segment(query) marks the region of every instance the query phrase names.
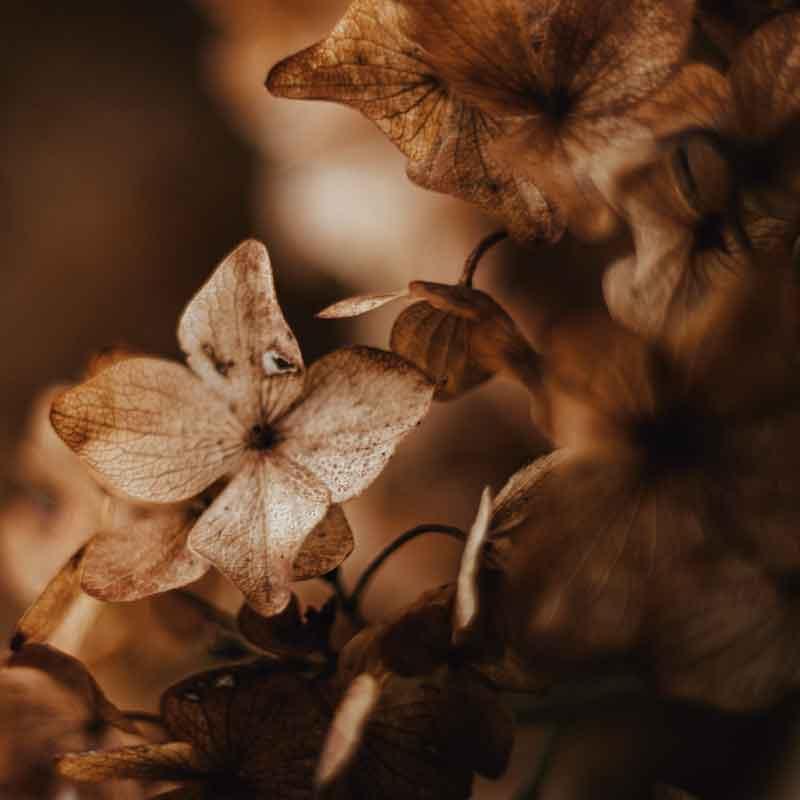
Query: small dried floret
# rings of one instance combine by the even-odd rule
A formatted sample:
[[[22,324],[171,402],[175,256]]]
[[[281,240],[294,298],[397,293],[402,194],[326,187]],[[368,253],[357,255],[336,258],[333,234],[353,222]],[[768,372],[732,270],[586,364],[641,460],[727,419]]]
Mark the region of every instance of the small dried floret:
[[[558,450],[513,477],[498,497],[493,520],[494,531],[509,536],[504,605],[515,645],[535,668],[548,658],[575,662],[636,654],[646,663],[663,691],[737,710],[765,707],[798,687],[800,656],[794,631],[798,606],[795,589],[779,575],[793,575],[800,565],[796,504],[800,423],[795,362],[798,326],[786,323],[797,316],[796,300],[776,301],[794,286],[786,268],[775,265],[741,287],[738,304],[727,297],[716,313],[702,314],[704,322],[665,350],[600,318],[590,325],[565,322],[552,331],[549,349],[542,356],[544,377],[538,402]]]
[[[327,39],[279,63],[269,74],[268,86],[273,93],[284,97],[331,100],[355,107],[376,123],[409,159],[408,176],[422,186],[462,197],[501,217],[514,237],[555,240],[567,226],[586,235],[606,231],[611,223],[610,210],[589,177],[590,163],[640,130],[630,124],[630,110],[665,82],[679,63],[691,27],[692,1],[590,2],[586,0],[554,0],[533,4],[504,0],[489,5],[471,0],[355,0]]]
[[[312,532],[332,507],[362,492],[382,470],[400,439],[417,425],[429,407],[434,387],[417,368],[392,353],[357,347],[335,351],[305,370],[300,351],[277,303],[269,259],[262,244],[247,241],[226,258],[185,310],[177,332],[190,367],[153,358],[130,358],[117,363],[55,399],[51,416],[54,427],[71,448],[118,489],[139,500],[161,503],[193,502],[138,522],[135,541],[126,544],[115,534],[95,540],[87,554],[87,582],[99,593],[128,597],[177,587],[196,579],[212,564],[236,584],[254,607],[268,615],[286,606],[295,564]],[[353,543],[345,523],[331,519],[317,535],[320,555],[303,555],[299,569],[305,578],[315,570],[328,571],[348,555]],[[223,478],[222,487],[207,507],[196,498]],[[123,564],[115,553],[120,546],[130,554],[139,546],[144,556]],[[107,566],[112,569],[111,582],[101,574]]]

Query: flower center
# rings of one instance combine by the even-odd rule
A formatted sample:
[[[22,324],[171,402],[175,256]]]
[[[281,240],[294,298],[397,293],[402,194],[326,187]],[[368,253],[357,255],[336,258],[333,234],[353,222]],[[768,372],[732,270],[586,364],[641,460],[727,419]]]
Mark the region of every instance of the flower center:
[[[633,436],[635,444],[645,453],[645,462],[649,470],[659,474],[684,470],[699,466],[713,459],[719,451],[720,445],[718,428],[712,420],[698,413],[695,410],[677,407],[656,416],[637,419],[633,427]]]
[[[276,444],[278,440],[278,436],[274,429],[266,425],[256,424],[250,429],[247,444],[249,448],[260,451],[264,451],[268,450]]]

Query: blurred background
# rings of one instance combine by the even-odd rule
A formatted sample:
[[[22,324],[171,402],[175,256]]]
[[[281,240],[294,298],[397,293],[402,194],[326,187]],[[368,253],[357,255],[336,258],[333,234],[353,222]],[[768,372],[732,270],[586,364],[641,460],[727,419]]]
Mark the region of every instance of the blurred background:
[[[262,239],[271,251],[280,301],[309,361],[346,342],[386,346],[395,306],[355,321],[315,321],[314,312],[350,294],[398,289],[414,278],[454,282],[471,248],[496,226],[477,211],[456,200],[422,191],[405,180],[403,158],[371,124],[349,109],[317,103],[298,103],[270,98],[262,85],[271,64],[326,34],[347,6],[342,0],[175,0],[169,3],[16,3],[5,9],[0,64],[2,119],[0,157],[0,330],[4,383],[0,404],[0,440],[4,489],[0,514],[0,623],[3,635],[70,554],[93,532],[95,495],[46,425],[48,387],[79,379],[90,357],[111,346],[178,358],[175,329],[179,313],[222,257],[248,235]],[[543,450],[543,444],[529,423],[525,394],[515,386],[496,381],[450,404],[438,405],[418,432],[406,440],[378,483],[346,508],[358,545],[343,571],[349,586],[382,544],[409,528],[427,521],[469,526],[486,483],[497,490],[513,471]],[[145,656],[125,636],[152,623],[147,603],[99,610],[62,645],[85,658],[116,702],[153,708],[165,683],[208,664],[207,654],[185,647],[177,657],[168,636]],[[597,262],[569,240],[545,254],[501,244],[483,261],[476,285],[490,290],[524,328],[528,319],[525,298],[569,281],[572,301],[598,302]],[[376,620],[413,600],[422,590],[453,579],[460,553],[455,543],[433,537],[408,545],[381,571],[366,600],[367,616]],[[206,593],[233,609],[239,600],[229,587],[214,585]],[[509,797],[507,787],[480,796]]]

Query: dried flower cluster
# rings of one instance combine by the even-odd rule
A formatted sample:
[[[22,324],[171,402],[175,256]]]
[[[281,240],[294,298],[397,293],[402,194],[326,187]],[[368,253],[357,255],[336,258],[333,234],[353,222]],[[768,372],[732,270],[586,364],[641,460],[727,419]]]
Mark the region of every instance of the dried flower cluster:
[[[504,228],[478,245],[457,284],[412,281],[407,289],[346,299],[319,313],[324,319],[351,317],[406,298],[413,302],[395,319],[388,351],[356,346],[333,351],[307,368],[276,298],[270,261],[262,244],[246,241],[224,259],[181,316],[177,337],[188,364],[122,353],[105,359],[81,382],[56,394],[49,408],[52,428],[92,475],[80,475],[85,529],[73,534],[76,551],[19,623],[0,688],[12,694],[22,666],[52,687],[23,705],[40,760],[59,753],[55,768],[39,765],[40,788],[124,779],[153,783],[163,798],[468,798],[475,774],[496,778],[507,768],[515,727],[502,695],[528,698],[538,710],[612,677],[636,684],[632,710],[607,737],[619,745],[619,763],[599,765],[581,749],[597,730],[577,728],[554,743],[553,770],[576,797],[652,797],[674,786],[710,798],[726,796],[700,768],[687,768],[680,745],[714,715],[772,713],[800,689],[800,373],[797,362],[800,308],[794,251],[800,224],[800,15],[793,3],[627,0],[355,0],[327,38],[273,66],[266,85],[276,96],[344,102],[373,120],[408,159],[408,176],[421,186],[471,201],[495,217]],[[355,545],[342,505],[367,489],[435,401],[454,401],[500,374],[528,391],[532,421],[553,450],[509,477],[493,501],[487,489],[469,534],[445,525],[423,525],[390,544],[348,594],[337,570]],[[84,592],[102,601],[133,601],[167,593],[179,606],[153,605],[166,626],[210,627],[228,643],[227,664],[166,688],[153,735],[110,703],[78,662],[45,645]],[[563,236],[620,244],[601,281],[607,308],[557,310],[528,297],[538,322],[529,340],[495,299],[472,284],[482,254],[507,234],[524,246],[555,245]],[[387,621],[365,624],[360,599],[377,568],[400,544],[427,531],[451,534],[465,543],[459,576]],[[215,570],[237,588],[244,603],[234,619],[184,589]],[[335,590],[322,609],[302,608],[291,583],[321,577]],[[62,726],[41,727],[49,705],[70,710]],[[6,769],[0,780],[24,797],[26,780]],[[344,645],[334,629],[345,619],[355,632]],[[119,728],[137,741],[112,741]],[[653,752],[636,751],[644,736]]]

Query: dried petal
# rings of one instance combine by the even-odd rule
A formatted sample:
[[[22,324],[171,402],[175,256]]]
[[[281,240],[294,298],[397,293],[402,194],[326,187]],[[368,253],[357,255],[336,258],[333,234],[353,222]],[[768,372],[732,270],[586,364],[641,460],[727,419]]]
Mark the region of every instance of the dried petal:
[[[350,105],[369,117],[409,159],[408,176],[420,185],[466,199],[503,218],[512,233],[519,238],[556,239],[564,229],[536,187],[499,164],[489,151],[492,141],[503,134],[503,122],[490,113],[479,110],[453,93],[437,76],[423,49],[415,44],[408,22],[408,8],[378,0],[356,0],[327,39],[281,62],[271,70],[267,85],[273,94],[284,97],[329,100]]]
[[[202,777],[210,766],[192,746],[183,742],[171,742],[164,744],[140,745],[111,750],[93,751],[63,755],[56,761],[59,774],[71,780],[88,783],[99,783],[109,780],[130,778],[148,781],[177,781]]]
[[[27,642],[44,642],[55,632],[79,595],[81,587],[81,577],[85,548],[81,548],[73,555],[51,580],[41,594],[26,611],[17,624],[10,646],[12,650],[17,650]]]
[[[326,319],[334,319],[355,317],[379,308],[391,302],[408,296],[408,290],[400,290],[395,292],[380,294],[374,294],[351,297],[333,304],[319,312],[316,317]]]
[[[323,789],[337,779],[350,764],[361,745],[366,725],[379,700],[380,692],[378,681],[368,673],[363,673],[352,681],[338,707],[331,723],[317,768],[315,783],[319,789]]]
[[[435,399],[441,401],[453,399],[488,380],[493,374],[470,360],[470,344],[474,328],[470,322],[435,308],[426,302],[418,302],[410,306],[399,315],[392,329],[390,343],[391,349],[414,364],[436,383]]]
[[[113,530],[100,532],[93,537],[87,546],[80,586],[90,595],[106,602],[132,601],[184,586],[202,577],[209,570],[209,564],[186,547],[188,534],[198,515],[188,506],[164,508],[139,508],[132,511],[127,522],[115,525]]]
[[[325,516],[308,535],[295,559],[292,570],[292,580],[299,581],[318,577],[332,571],[348,557],[354,548],[354,538],[343,509],[338,505],[331,505]]]
[[[477,515],[469,532],[462,557],[457,582],[457,589],[454,600],[453,615],[453,640],[456,645],[465,639],[475,621],[479,610],[479,596],[478,575],[481,564],[481,556],[489,529],[492,511],[492,500],[490,488],[486,487],[483,491]]]
[[[800,678],[800,653],[794,633],[799,618],[796,602],[783,595],[766,575],[755,567],[735,558],[704,560],[693,569],[677,573],[668,595],[659,598],[658,615],[652,630],[652,645],[658,680],[663,690],[674,696],[704,702],[731,711],[747,711],[772,705],[783,697],[787,687],[796,687]]]
[[[284,458],[275,450],[265,456],[250,452],[243,460],[235,477],[200,518],[190,533],[189,542],[191,549],[213,564],[234,583],[256,609],[269,616],[282,610],[290,598],[289,584],[292,579],[292,567],[306,537],[323,518],[330,503],[328,491],[308,470]],[[313,368],[308,377],[313,379]]]
[[[190,677],[167,690],[162,699],[162,714],[169,729],[176,738],[190,743],[214,763],[217,779],[236,797],[312,797],[312,777],[330,717],[327,701],[313,679],[275,663],[260,661],[249,665],[217,670]]]
[[[358,495],[378,476],[391,456],[398,441],[419,423],[429,408],[434,387],[424,375],[402,358],[391,353],[364,347],[353,347],[336,351],[319,360],[309,369],[303,401],[275,426],[280,440],[273,453],[287,458],[311,472],[330,489],[332,502],[339,503]]]
[[[106,697],[98,684],[80,661],[67,654],[47,645],[31,643],[12,654],[7,663],[10,668],[25,667],[39,670],[47,674],[82,701],[94,717],[105,725],[112,726],[128,733],[138,733],[136,727]]]
[[[516,472],[508,480],[495,499],[491,522],[492,535],[503,533],[521,524],[529,516],[534,503],[538,483],[542,480],[553,470],[558,468],[571,455],[568,450],[561,448],[532,462]]]
[[[225,400],[247,427],[259,422],[267,423],[279,416],[297,399],[303,387],[304,367],[302,356],[294,336],[284,318],[276,297],[270,261],[265,247],[257,241],[249,240],[240,245],[222,261],[206,284],[189,303],[180,321],[177,337],[192,369]],[[262,384],[272,382],[277,375],[283,376],[280,392],[263,392]]]
[[[109,480],[116,488],[138,499],[160,502],[176,502],[198,494],[233,467],[244,449],[245,437],[243,428],[227,407],[183,366],[163,360],[136,358],[116,363],[87,382],[60,395],[53,404],[51,419],[58,434],[80,457]]]

